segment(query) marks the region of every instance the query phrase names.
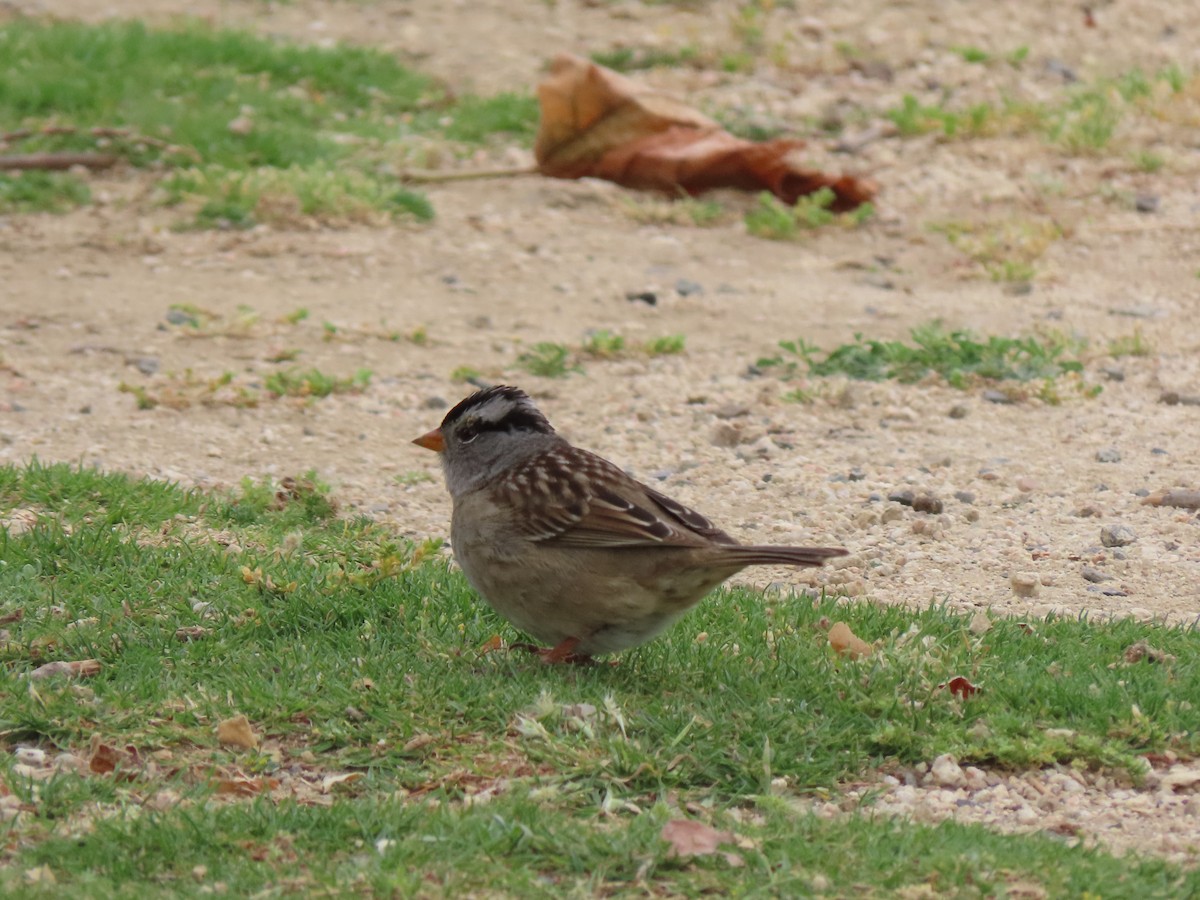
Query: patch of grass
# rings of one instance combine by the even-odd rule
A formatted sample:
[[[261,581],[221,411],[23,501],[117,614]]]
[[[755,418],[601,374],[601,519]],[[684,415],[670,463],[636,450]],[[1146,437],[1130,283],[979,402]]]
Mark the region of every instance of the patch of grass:
[[[482,372],[470,366],[460,366],[451,371],[450,378],[453,382],[458,383],[470,382],[481,377]]]
[[[346,889],[369,895],[453,894],[580,895],[637,889],[659,894],[729,894],[745,888],[748,873],[770,895],[828,893],[832,884],[879,896],[929,887],[956,896],[992,896],[1030,882],[1052,896],[1074,896],[1103,883],[1127,896],[1188,896],[1200,888],[1200,875],[1159,862],[1115,858],[1039,836],[1003,836],[951,824],[929,827],[852,815],[827,821],[805,813],[805,793],[952,752],[964,764],[1109,768],[1136,781],[1150,753],[1200,753],[1200,709],[1183,699],[1200,695],[1200,633],[1122,620],[996,620],[984,635],[944,608],[909,609],[722,590],[655,642],[623,655],[618,667],[549,668],[522,654],[480,650],[498,633],[515,638],[428,544],[412,545],[365,518],[338,519],[330,491],[316,476],[246,483],[234,494],[201,494],[170,485],[37,462],[0,468],[0,522],[33,515],[28,530],[0,529],[0,610],[8,633],[0,648],[0,780],[20,805],[6,827],[8,851],[0,891],[30,895],[25,872],[46,865],[59,892],[91,896],[203,892],[219,882],[230,896]],[[672,860],[658,834],[666,820],[683,816],[735,831],[745,868],[729,868],[720,857]],[[88,759],[97,743],[113,747],[122,767],[116,775],[71,766],[22,769],[16,748]],[[847,621],[875,650],[860,662],[834,656],[825,637],[830,620]],[[219,745],[216,723],[244,714],[264,743],[255,751]],[[95,659],[100,670],[90,678],[32,676],[44,662]],[[1129,663],[1125,652],[1140,640],[1169,655]],[[961,673],[981,689],[964,700],[943,687]]]
[[[991,337],[981,341],[965,330],[947,331],[937,322],[915,328],[910,332],[912,343],[867,339],[857,333],[853,343],[843,345],[820,357],[818,349],[801,340],[779,342],[784,354],[757,360],[758,368],[774,369],[790,377],[802,362],[808,374],[816,376],[845,375],[851,378],[876,381],[892,378],[909,384],[936,373],[954,387],[965,388],[983,381],[1054,379],[1066,374],[1080,374],[1083,367],[1078,359],[1065,358],[1070,346],[1066,340],[1052,336],[1019,338]]]
[[[1140,357],[1145,357],[1152,354],[1153,348],[1140,327],[1136,327],[1132,334],[1118,337],[1109,341],[1107,347],[1108,355],[1117,358],[1129,356]]]
[[[260,222],[289,226],[299,219],[339,225],[377,216],[406,215],[425,222],[433,215],[428,200],[400,185],[379,162],[396,158],[396,147],[414,133],[449,142],[477,143],[497,134],[528,141],[536,128],[537,106],[532,96],[448,97],[433,81],[400,65],[393,55],[369,48],[303,46],[193,23],[174,29],[155,29],[130,20],[90,24],[17,19],[0,29],[0,120],[32,132],[21,145],[30,151],[94,149],[99,139],[91,129],[102,129],[106,152],[117,152],[135,165],[167,170],[167,202],[195,201],[194,227],[246,228]],[[60,205],[87,202],[81,186],[60,175],[54,183],[32,180],[43,207],[53,196]]]
[[[902,99],[900,107],[888,110],[884,113],[896,126],[901,136],[913,136],[939,131],[947,138],[961,137],[966,138],[989,134],[996,130],[997,110],[989,103],[979,103],[960,111],[951,110],[942,105],[928,105],[920,103],[914,95],[906,94]]]
[[[637,47],[623,46],[594,52],[589,55],[593,62],[619,72],[627,72],[658,68],[671,68],[694,65],[701,61],[700,49],[693,45],[686,45],[678,49],[667,49],[652,47]]]
[[[152,386],[136,385],[122,381],[118,386],[119,392],[132,394],[138,410],[149,410],[162,406],[169,409],[182,410],[195,406],[216,407],[253,408],[262,400],[262,392],[236,380],[234,374],[227,371],[215,376],[200,376],[189,368],[180,373],[168,373],[164,382]]]
[[[318,223],[334,227],[360,223],[372,224],[386,218],[407,217],[416,221],[430,221],[435,213],[425,196],[388,181],[353,170],[337,171],[319,165],[307,168],[261,168],[249,171],[232,171],[218,167],[180,170],[167,177],[162,184],[168,205],[188,203],[199,207],[191,226],[199,228],[245,229],[261,223],[283,228],[295,228]]]
[[[267,392],[276,396],[306,397],[322,398],[334,393],[358,393],[366,389],[369,384],[372,373],[367,369],[360,369],[350,377],[340,377],[327,374],[315,369],[305,371],[291,370],[270,373],[263,382]]]
[[[1036,274],[1035,264],[1053,243],[1065,236],[1062,227],[1052,219],[1018,219],[1014,218],[978,223],[948,222],[931,225],[931,230],[943,234],[954,247],[964,253],[993,280],[1009,283],[1030,281]]]
[[[823,187],[813,193],[801,197],[790,207],[767,192],[760,193],[755,207],[746,213],[744,221],[749,234],[775,240],[795,240],[804,232],[815,230],[832,225],[840,225],[844,227],[857,227],[869,220],[874,214],[874,206],[866,202],[850,212],[836,213],[830,209],[837,197],[829,187]]]
[[[651,356],[677,355],[684,353],[686,340],[684,335],[680,334],[667,335],[652,339],[644,344],[646,353]]]
[[[991,54],[977,47],[971,46],[960,46],[951,48],[954,52],[962,58],[965,62],[977,64],[985,64],[993,58]]]
[[[517,357],[517,365],[529,373],[537,376],[555,378],[565,377],[573,372],[581,372],[581,368],[574,360],[572,350],[564,344],[552,342],[538,342]]]
[[[1140,171],[1152,174],[1161,170],[1165,164],[1165,160],[1162,155],[1148,150],[1140,150],[1134,152],[1132,159],[1135,166]]]
[[[433,114],[437,129],[449,139],[470,143],[483,143],[497,134],[520,138],[531,143],[536,133],[540,109],[535,96],[527,94],[502,93],[488,97],[465,96],[450,109]]]
[[[63,212],[90,202],[91,195],[88,185],[75,174],[32,170],[21,172],[0,172],[0,214],[39,212]]]
[[[610,359],[620,356],[624,353],[626,343],[623,336],[605,329],[590,331],[585,337],[581,349],[584,354],[597,359]]]

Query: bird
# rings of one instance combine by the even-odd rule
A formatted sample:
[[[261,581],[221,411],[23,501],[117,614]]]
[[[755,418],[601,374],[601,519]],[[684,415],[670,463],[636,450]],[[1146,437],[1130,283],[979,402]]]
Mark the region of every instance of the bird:
[[[849,551],[839,547],[805,547],[740,544],[706,517],[627,474],[615,464],[562,438],[523,389],[499,384],[472,393],[448,411],[440,425],[412,441],[439,454],[452,506],[450,541],[454,556],[471,586],[503,619],[548,646],[513,644],[534,651],[547,663],[591,663],[594,656],[624,651],[656,638],[723,581],[750,565],[818,566]]]

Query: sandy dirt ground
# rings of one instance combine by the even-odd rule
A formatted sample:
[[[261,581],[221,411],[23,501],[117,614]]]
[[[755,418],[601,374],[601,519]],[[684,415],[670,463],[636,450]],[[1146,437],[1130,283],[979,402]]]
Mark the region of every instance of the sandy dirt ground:
[[[1194,97],[1122,126],[1100,155],[1067,155],[1036,134],[959,140],[886,137],[840,154],[809,123],[855,110],[860,131],[911,92],[929,102],[941,90],[961,103],[1061,96],[1068,77],[1085,83],[1134,68],[1200,70],[1200,5],[1117,1],[1095,8],[1093,28],[1074,5],[861,2],[776,4],[763,15],[769,61],[746,73],[681,68],[637,74],[700,107],[774,125],[796,122],[817,166],[869,174],[882,184],[877,216],[862,229],[828,229],[796,243],[750,237],[737,214],[712,229],[661,222],[660,204],[607,184],[524,178],[427,186],[438,219],[430,226],[182,234],[169,228],[179,213],[149,203],[144,175],[125,171],[93,181],[94,206],[63,216],[0,217],[0,461],[65,460],[210,487],[315,469],[344,504],[415,538],[446,535],[449,511],[435,459],[409,444],[470,388],[450,378],[462,365],[527,388],[561,431],[714,518],[741,539],[758,542],[844,544],[852,555],[817,574],[750,570],[745,583],[835,587],[879,603],[930,604],[1024,616],[1059,612],[1189,622],[1200,614],[1200,520],[1195,511],[1143,503],[1156,491],[1200,488],[1200,406],[1162,400],[1200,396],[1200,135]],[[117,15],[167,23],[184,10],[220,23],[316,43],[339,40],[382,46],[461,91],[531,90],[552,51],[592,52],[620,47],[737,49],[737,4],[414,2],[269,4],[122,0],[44,4],[15,0],[4,9],[94,19]],[[831,349],[856,335],[895,340],[933,319],[983,335],[1061,334],[1086,341],[1084,384],[1103,388],[1095,398],[1064,383],[1057,405],[1036,396],[1006,405],[940,384],[782,381],[750,369],[784,337]],[[281,399],[248,409],[224,402],[140,411],[122,384],[179,393],[227,373],[254,387],[297,350],[296,365],[340,375],[371,369],[369,389],[305,404]],[[589,329],[608,329],[634,341],[685,334],[685,355],[584,361],[584,371],[561,379],[535,378],[516,366],[517,355],[539,340],[579,345]],[[1130,811],[1105,842],[1195,860],[1200,812],[1183,777],[1127,795],[1162,799],[1140,833]],[[1021,236],[1053,229],[1027,286],[995,280],[944,236],[947,222]],[[1121,787],[1095,780],[1062,792],[1088,798],[1081,831],[1100,835],[1100,815],[1122,816]],[[928,772],[890,790],[955,794],[995,789]],[[927,515],[886,498],[897,490],[936,494],[944,511]],[[1028,46],[1023,63],[970,64],[952,49],[966,45],[1001,57]],[[529,161],[528,149],[508,146],[449,165]],[[168,319],[177,304],[212,314],[199,330]],[[1150,354],[1114,357],[1105,348],[1138,333]],[[988,820],[1000,827],[1043,828],[1015,807]],[[1153,150],[1165,163],[1152,173],[1132,162],[1136,150]],[[1126,529],[1126,544],[1106,547],[1103,529]],[[812,403],[785,402],[794,387],[810,390]],[[653,290],[654,307],[626,296]],[[424,331],[425,342],[388,339]],[[734,212],[751,201],[721,197]]]

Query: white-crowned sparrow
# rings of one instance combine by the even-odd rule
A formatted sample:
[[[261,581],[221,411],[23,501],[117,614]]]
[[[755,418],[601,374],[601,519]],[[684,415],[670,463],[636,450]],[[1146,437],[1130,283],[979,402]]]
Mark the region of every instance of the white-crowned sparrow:
[[[440,453],[453,506],[451,536],[452,549],[469,582],[502,617],[551,647],[539,653],[549,662],[587,660],[591,655],[625,650],[654,638],[723,581],[750,565],[763,564],[817,566],[848,551],[838,548],[741,545],[701,515],[627,475],[609,461],[564,441],[523,391],[511,386],[494,386],[467,397],[449,411],[439,427],[414,440],[417,445]]]

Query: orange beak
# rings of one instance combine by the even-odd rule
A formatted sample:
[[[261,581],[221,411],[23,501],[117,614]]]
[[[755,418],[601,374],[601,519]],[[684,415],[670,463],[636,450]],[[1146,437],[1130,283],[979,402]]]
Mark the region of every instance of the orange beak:
[[[445,450],[445,438],[440,428],[436,428],[413,440],[412,443],[426,449],[440,453]]]

